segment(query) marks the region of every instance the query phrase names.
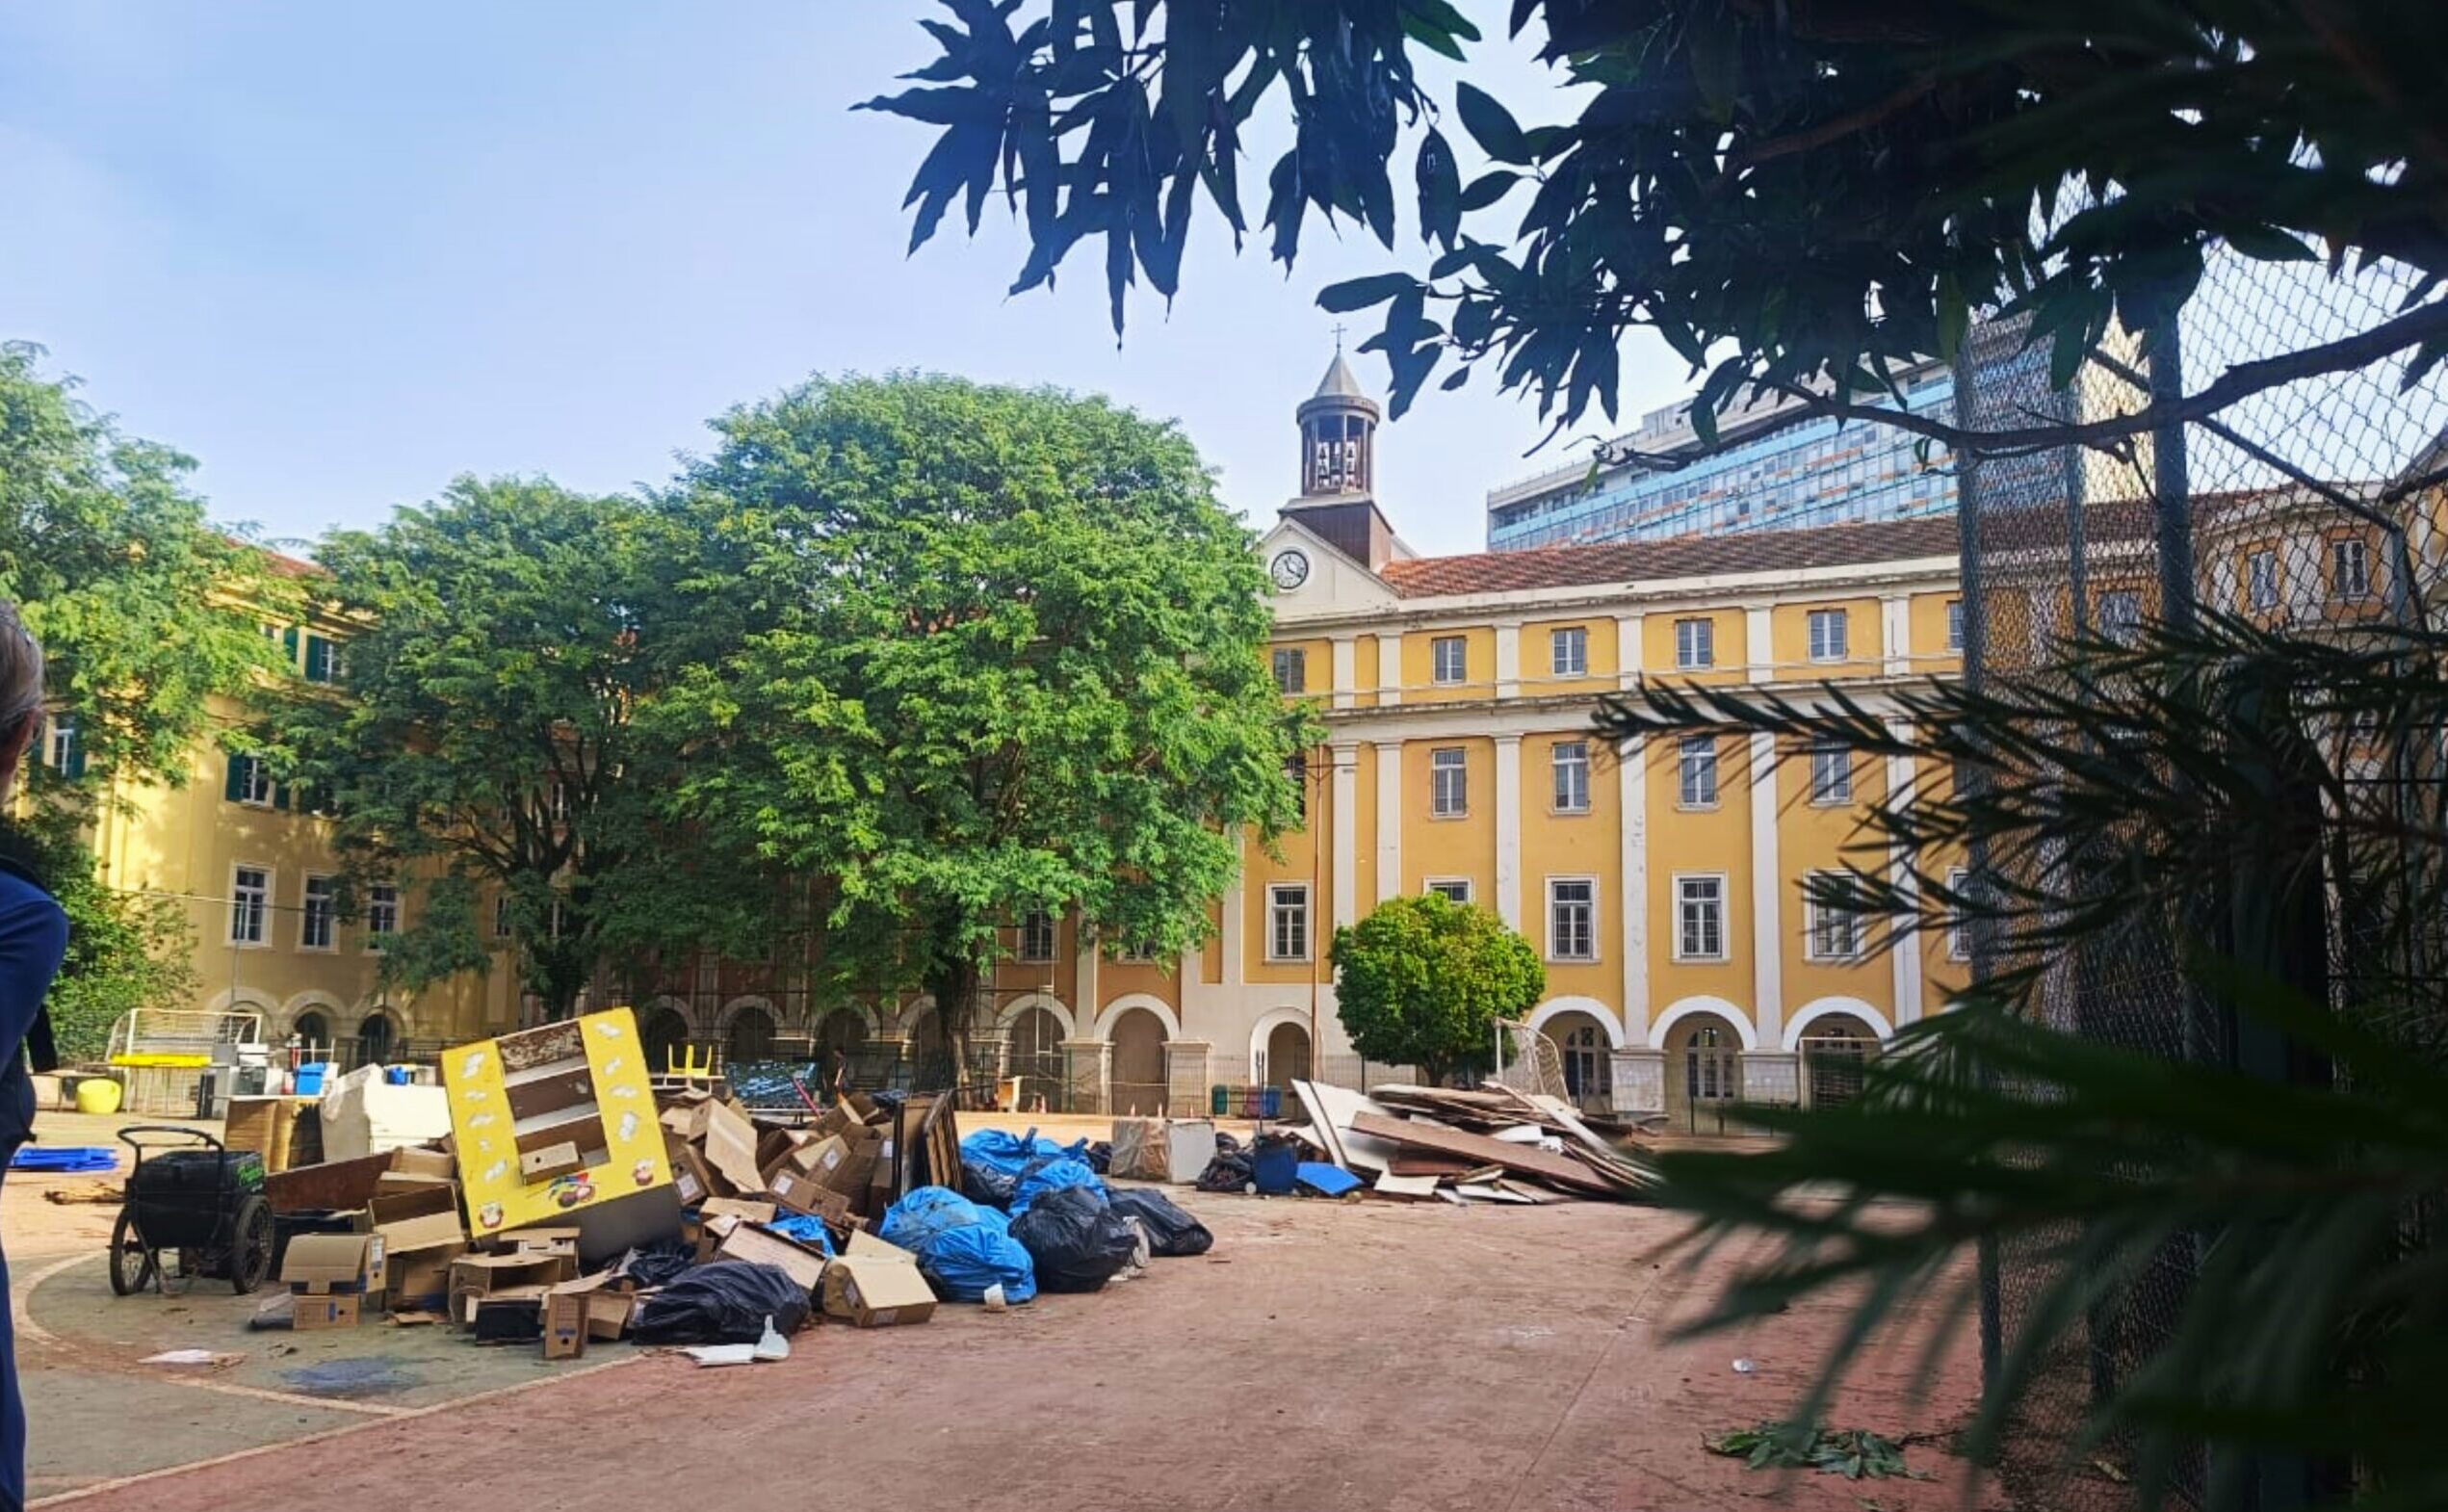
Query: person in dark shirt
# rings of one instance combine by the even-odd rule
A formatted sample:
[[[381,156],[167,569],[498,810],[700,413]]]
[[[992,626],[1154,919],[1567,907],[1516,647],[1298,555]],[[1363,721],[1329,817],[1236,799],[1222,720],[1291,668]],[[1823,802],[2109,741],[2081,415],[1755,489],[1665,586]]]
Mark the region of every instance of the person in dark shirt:
[[[0,859],[0,1168],[3,1172],[16,1150],[31,1139],[36,1098],[28,1063],[29,1047],[47,1071],[53,1059],[43,1004],[67,946],[67,920],[59,903],[26,870]],[[0,801],[13,785],[44,715],[43,656],[12,604],[0,600]],[[19,1512],[24,1502],[26,1423],[15,1366],[5,1257],[0,1255],[0,1512]]]

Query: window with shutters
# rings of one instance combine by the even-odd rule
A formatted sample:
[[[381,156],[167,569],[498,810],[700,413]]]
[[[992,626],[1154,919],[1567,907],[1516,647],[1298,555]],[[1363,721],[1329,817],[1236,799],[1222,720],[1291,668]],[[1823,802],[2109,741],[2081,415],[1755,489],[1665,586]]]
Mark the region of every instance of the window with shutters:
[[[1467,754],[1464,748],[1450,747],[1431,750],[1431,818],[1460,818],[1468,814]]]
[[[1946,931],[1947,956],[1954,961],[1968,961],[1970,957],[1969,927],[1960,908],[1951,909]],[[1966,896],[1969,873],[1966,868],[1949,869],[1946,879],[1947,891],[1959,898]]]
[[[2331,585],[2332,597],[2342,601],[2357,601],[2369,596],[2371,589],[2365,542],[2357,538],[2341,538],[2331,542]]]
[[[338,664],[335,643],[330,638],[309,633],[303,639],[303,673],[308,683],[330,684],[338,680]]]
[[[44,761],[53,771],[71,779],[83,776],[85,769],[84,752],[75,718],[72,715],[62,714],[51,717],[45,744]]]
[[[512,935],[511,901],[509,895],[505,893],[496,897],[493,915],[493,934],[496,939],[508,939]]]
[[[242,864],[233,868],[228,939],[233,945],[259,946],[264,945],[272,884],[272,872],[267,868]]]
[[[300,918],[299,946],[302,950],[324,952],[334,950],[337,908],[337,884],[335,878],[327,875],[308,875],[304,880]]]
[[[1463,637],[1435,637],[1431,641],[1433,682],[1440,685],[1463,684],[1467,676],[1467,642]]]
[[[1849,652],[1849,613],[1843,608],[1809,611],[1808,621],[1809,657],[1812,662],[1839,662],[1847,659]]]
[[[1815,804],[1829,805],[1849,803],[1853,796],[1852,760],[1850,751],[1839,745],[1821,743],[1812,746],[1810,753],[1810,801]]]
[[[2274,611],[2279,603],[2280,592],[2277,553],[2270,550],[2257,550],[2249,554],[2247,560],[2248,604],[2254,611]]]
[[[1551,752],[1553,811],[1559,814],[1587,814],[1591,804],[1589,745],[1584,741],[1556,742]]]
[[[1293,797],[1293,810],[1296,822],[1305,825],[1308,816],[1308,767],[1305,753],[1296,753],[1287,759],[1284,768],[1284,775],[1291,787]]]
[[[1706,668],[1713,665],[1713,621],[1706,618],[1685,618],[1675,621],[1677,667],[1680,669]]]
[[[1550,672],[1555,677],[1579,677],[1587,674],[1587,633],[1585,628],[1576,626],[1550,631]]]
[[[249,754],[232,754],[228,759],[225,786],[225,799],[256,807],[272,807],[274,799],[274,787],[268,766],[260,756]]]

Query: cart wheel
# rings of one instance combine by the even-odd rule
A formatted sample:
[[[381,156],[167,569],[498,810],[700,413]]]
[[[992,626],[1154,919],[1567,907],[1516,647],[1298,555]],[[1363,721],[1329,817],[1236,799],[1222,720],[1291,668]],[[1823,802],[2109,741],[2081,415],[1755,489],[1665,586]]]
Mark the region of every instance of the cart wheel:
[[[244,1200],[237,1215],[228,1261],[229,1274],[234,1292],[244,1295],[254,1291],[263,1284],[271,1268],[273,1240],[273,1217],[266,1198],[254,1194]]]
[[[144,1244],[129,1212],[123,1208],[114,1227],[110,1254],[110,1283],[115,1295],[126,1296],[143,1290],[156,1281],[158,1268],[155,1256]]]

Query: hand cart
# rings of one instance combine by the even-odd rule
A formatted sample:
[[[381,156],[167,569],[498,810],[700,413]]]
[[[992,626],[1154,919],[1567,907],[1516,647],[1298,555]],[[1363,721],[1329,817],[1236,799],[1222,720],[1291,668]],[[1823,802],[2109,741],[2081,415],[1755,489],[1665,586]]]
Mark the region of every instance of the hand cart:
[[[265,1191],[265,1167],[258,1152],[232,1149],[202,1132],[176,1126],[130,1126],[118,1135],[137,1154],[110,1243],[110,1281],[114,1293],[124,1296],[149,1287],[165,1295],[184,1291],[196,1277],[227,1279],[238,1295],[253,1292],[266,1279],[272,1264],[275,1226]],[[175,1251],[175,1292],[165,1253]]]

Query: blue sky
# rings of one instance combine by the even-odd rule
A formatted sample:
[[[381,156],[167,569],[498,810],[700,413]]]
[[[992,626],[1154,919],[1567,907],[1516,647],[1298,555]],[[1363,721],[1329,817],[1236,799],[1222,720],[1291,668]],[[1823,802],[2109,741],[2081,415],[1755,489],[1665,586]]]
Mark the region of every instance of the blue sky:
[[[0,194],[13,234],[0,241],[0,335],[41,342],[126,429],[192,452],[217,514],[302,539],[430,496],[456,473],[545,472],[571,485],[609,490],[668,477],[673,454],[703,445],[705,418],[816,373],[924,368],[1107,393],[1145,412],[1178,418],[1215,465],[1228,502],[1263,522],[1296,483],[1291,410],[1326,366],[1332,321],[1312,302],[1320,285],[1391,263],[1367,237],[1317,238],[1289,281],[1256,245],[1236,259],[1220,222],[1203,222],[1175,309],[1143,298],[1117,351],[1093,247],[1055,293],[1004,298],[1022,248],[997,209],[975,244],[951,232],[906,260],[901,191],[929,140],[926,128],[848,108],[931,55],[919,0],[646,0],[419,5],[79,0],[0,9]],[[1428,396],[1380,440],[1380,493],[1399,530],[1425,551],[1480,547],[1486,487],[1570,456],[1522,457],[1541,432],[1531,407],[1479,380],[1463,394]],[[1626,415],[1675,397],[1681,375],[1662,347],[1627,352]],[[1490,65],[1509,92],[1546,88],[1545,71],[1498,46]],[[1503,4],[1467,7],[1499,33]]]

